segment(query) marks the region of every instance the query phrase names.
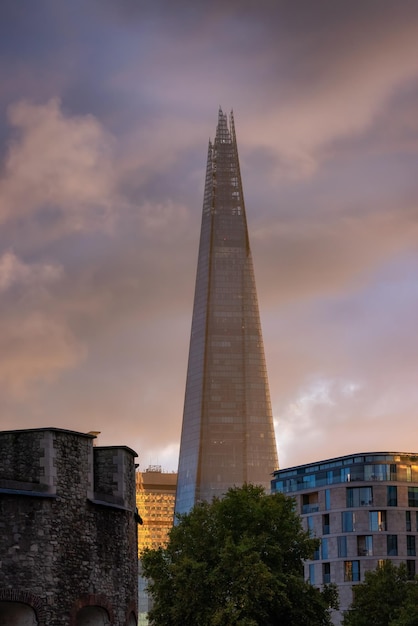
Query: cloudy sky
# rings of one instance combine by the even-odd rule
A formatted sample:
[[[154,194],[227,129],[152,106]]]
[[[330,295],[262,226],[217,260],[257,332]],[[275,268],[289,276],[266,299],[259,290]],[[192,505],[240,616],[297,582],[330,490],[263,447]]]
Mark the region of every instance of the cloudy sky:
[[[0,11],[0,419],[1,429],[53,426],[83,431],[100,431],[99,445],[127,445],[137,450],[141,469],[155,463],[170,471],[177,468],[208,139],[214,137],[219,107],[234,112],[281,468],[352,452],[390,450],[418,451],[418,1],[389,0],[342,2],[331,0],[200,0],[1,0]]]

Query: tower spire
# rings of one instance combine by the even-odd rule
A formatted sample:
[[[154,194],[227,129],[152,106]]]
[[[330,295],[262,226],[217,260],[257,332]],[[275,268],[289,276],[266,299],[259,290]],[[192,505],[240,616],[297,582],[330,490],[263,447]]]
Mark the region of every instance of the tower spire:
[[[221,496],[232,486],[249,482],[262,485],[269,491],[272,472],[278,467],[276,446],[251,251],[249,240],[233,115],[228,118],[219,107],[215,141],[209,143],[207,167],[188,365],[176,498],[176,513],[188,512],[197,501],[210,501],[213,496]]]

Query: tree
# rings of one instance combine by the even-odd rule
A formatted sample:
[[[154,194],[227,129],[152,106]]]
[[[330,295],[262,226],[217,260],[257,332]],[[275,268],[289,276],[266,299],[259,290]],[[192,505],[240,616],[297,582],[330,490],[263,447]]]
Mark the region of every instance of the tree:
[[[418,582],[416,579],[414,584],[409,583],[407,590],[407,596],[401,606],[398,618],[391,623],[391,626],[417,626],[418,622]]]
[[[398,566],[394,565],[392,561],[387,560],[375,570],[366,572],[364,583],[357,585],[353,588],[353,601],[349,610],[344,614],[343,626],[416,626],[418,622],[418,611],[417,607],[418,593],[418,582],[409,580],[406,567],[403,562]]]
[[[302,529],[299,516],[295,513],[293,500],[281,494],[266,495],[262,487],[248,485],[230,489],[223,498],[214,498],[211,503],[199,503],[187,514],[178,516],[178,523],[171,530],[167,547],[154,550],[145,550],[141,557],[144,576],[148,579],[148,590],[155,603],[149,615],[151,623],[157,626],[272,626],[280,623],[289,626],[324,626],[330,624],[330,607],[337,608],[336,590],[331,586],[321,591],[303,580],[303,560],[311,558],[318,542]]]

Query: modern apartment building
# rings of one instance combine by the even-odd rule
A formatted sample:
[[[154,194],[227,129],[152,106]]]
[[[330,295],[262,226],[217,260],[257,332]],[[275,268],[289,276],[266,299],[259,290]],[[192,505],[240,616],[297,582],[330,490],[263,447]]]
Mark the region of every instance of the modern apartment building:
[[[176,505],[176,512],[187,513],[197,501],[211,501],[214,496],[222,496],[230,487],[248,482],[264,485],[269,491],[271,473],[278,468],[277,454],[257,296],[249,239],[233,115],[229,119],[220,109],[215,140],[209,144],[201,230],[181,440]]]
[[[305,576],[314,586],[332,582],[337,584],[340,598],[340,612],[334,615],[334,624],[340,624],[342,612],[351,604],[353,586],[362,581],[367,570],[373,570],[384,560],[389,559],[397,565],[405,561],[411,579],[417,572],[418,514],[418,453],[384,452],[369,452],[340,457],[276,471],[272,483],[272,492],[282,492],[294,498],[305,528],[320,539],[320,546],[313,559],[305,563]]]

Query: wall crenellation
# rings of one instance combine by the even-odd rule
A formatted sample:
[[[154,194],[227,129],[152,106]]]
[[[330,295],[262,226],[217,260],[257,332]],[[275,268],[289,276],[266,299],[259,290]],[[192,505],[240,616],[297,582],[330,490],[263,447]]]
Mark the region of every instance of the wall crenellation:
[[[123,626],[137,616],[137,530],[135,516],[135,452],[126,447],[93,447],[94,436],[60,429],[49,428],[0,432],[0,611],[11,611],[10,594],[15,593],[14,607],[29,605],[40,625],[77,626],[77,614],[88,606],[105,612],[114,626]]]

